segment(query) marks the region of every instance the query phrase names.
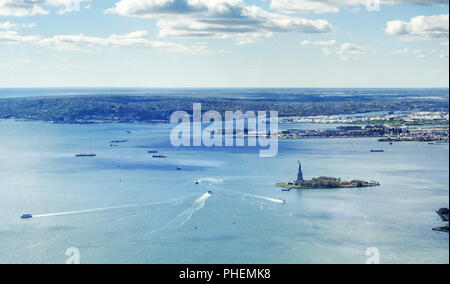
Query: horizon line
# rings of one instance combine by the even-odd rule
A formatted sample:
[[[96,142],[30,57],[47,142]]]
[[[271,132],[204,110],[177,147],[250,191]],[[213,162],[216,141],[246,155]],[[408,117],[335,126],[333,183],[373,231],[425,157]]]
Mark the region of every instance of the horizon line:
[[[244,87],[240,86],[236,87],[222,87],[218,86],[212,87],[175,87],[159,87],[133,86],[135,87],[127,86],[63,86],[32,86],[22,87],[14,86],[10,87],[9,86],[5,87],[0,87],[0,90],[5,89],[86,89],[90,88],[95,89],[170,89],[174,90],[193,89],[450,89],[450,86],[435,87],[437,86],[427,87],[388,87],[384,86],[378,87]]]

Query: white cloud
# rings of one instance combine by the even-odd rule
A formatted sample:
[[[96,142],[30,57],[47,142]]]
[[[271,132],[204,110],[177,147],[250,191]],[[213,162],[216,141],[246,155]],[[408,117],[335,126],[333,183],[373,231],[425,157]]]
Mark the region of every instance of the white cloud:
[[[271,8],[286,13],[339,13],[339,6],[358,5],[360,1],[356,0],[354,1],[350,0],[334,1],[336,2],[330,1],[304,0],[272,0],[271,4]]]
[[[81,2],[89,2],[92,0],[0,0],[0,16],[10,16],[21,17],[39,15],[46,15],[50,14],[49,8],[57,8],[57,13],[62,14],[75,11],[79,11]]]
[[[320,46],[326,46],[335,45],[339,42],[337,40],[321,41],[314,41],[304,40],[306,41],[302,41],[301,44],[303,46],[311,45]]]
[[[337,13],[340,11],[340,7],[348,7],[359,10],[359,6],[366,6],[369,0],[271,0],[271,8],[285,13]],[[392,5],[401,4],[424,5],[448,5],[449,1],[447,0],[379,0],[379,4],[387,4]]]
[[[92,64],[85,65],[69,64],[59,64],[55,65],[51,65],[47,67],[58,69],[82,69],[91,68],[95,68],[96,66]]]
[[[138,31],[124,35],[112,35],[108,37],[93,37],[82,34],[76,35],[58,35],[47,38],[42,38],[39,36],[23,36],[15,31],[0,32],[0,44],[7,44],[11,45],[18,44],[28,44],[47,47],[53,49],[63,51],[71,51],[92,52],[106,47],[119,48],[152,48],[157,50],[180,53],[203,54],[210,54],[216,52],[209,49],[207,43],[199,43],[189,46],[171,42],[153,41],[147,40],[147,31]]]
[[[232,38],[239,44],[253,43],[256,39],[270,37],[278,33],[326,33],[332,31],[332,26],[327,20],[311,20],[268,12],[255,5],[246,5],[243,0],[120,0],[113,8],[107,9],[106,13],[122,15],[122,16],[158,19],[159,37],[199,37]]]
[[[366,54],[366,48],[361,46],[356,45],[351,43],[345,43],[340,45],[339,49],[337,50],[336,54],[339,55],[339,58],[344,61],[351,60],[355,60],[359,58],[361,56]]]
[[[395,50],[390,53],[392,55],[411,55],[415,56],[420,59],[423,59],[431,57],[437,57],[445,59],[448,59],[448,50],[442,50],[434,49],[428,50],[418,49],[412,50],[405,48],[406,49]]]
[[[14,69],[21,68],[28,64],[32,64],[32,60],[21,58],[12,58],[11,60],[7,61],[0,61],[0,67],[6,67],[4,68]]]
[[[409,49],[405,48],[405,49],[396,50],[391,52],[390,54],[393,55],[400,55],[409,54],[411,51]]]
[[[329,48],[322,48],[322,50],[321,50],[324,55],[332,55],[333,53],[333,51]]]
[[[400,20],[391,21],[387,23],[386,33],[390,35],[397,36],[404,40],[419,40],[436,39],[449,38],[449,15],[448,15],[420,16],[412,18],[409,22],[405,22]]]
[[[16,27],[16,24],[12,24],[12,23],[8,21],[9,22],[3,22],[5,23],[0,22],[0,29],[8,30],[13,28]]]
[[[0,22],[0,31],[1,29],[5,30],[9,30],[17,28],[32,28],[36,27],[36,24],[34,23],[26,23],[20,24],[12,23],[9,21],[5,22]]]
[[[0,44],[22,44],[35,43],[39,40],[39,36],[23,36],[19,34],[15,31],[3,31],[5,32],[0,32]]]
[[[301,43],[302,46],[309,46],[307,45],[323,47],[321,49],[322,54],[327,55],[337,55],[340,60],[344,61],[355,60],[360,58],[360,56],[367,54],[365,47],[350,43],[340,43],[336,40],[322,41],[310,41],[306,40]]]

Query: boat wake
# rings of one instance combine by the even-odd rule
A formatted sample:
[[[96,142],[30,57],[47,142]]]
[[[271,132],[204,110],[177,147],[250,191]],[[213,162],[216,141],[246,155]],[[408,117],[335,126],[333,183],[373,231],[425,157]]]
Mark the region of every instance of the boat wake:
[[[282,199],[277,199],[268,197],[252,195],[248,195],[251,197],[253,197],[259,199],[264,200],[275,203],[281,204],[285,204],[285,201]]]
[[[203,209],[206,204],[206,202],[213,194],[209,192],[207,193],[206,193],[195,201],[192,206],[192,207],[183,212],[178,215],[174,222],[179,223],[176,227],[178,229],[182,227],[189,222],[195,213],[202,209]]]
[[[208,182],[212,183],[217,184],[223,183],[224,180],[223,179],[215,178],[203,178],[201,179],[200,179],[196,182],[201,183]]]
[[[123,209],[130,208],[146,207],[157,206],[173,204],[179,202],[185,198],[184,196],[183,198],[181,198],[164,202],[159,202],[140,204],[133,204],[118,206],[93,209],[85,210],[73,211],[54,213],[37,215],[33,215],[32,218],[41,218],[50,217],[65,216],[70,215],[87,214],[91,213],[107,211]]]
[[[33,218],[37,218],[52,217],[69,215],[84,214],[113,210],[129,208],[138,207],[141,205],[135,204],[131,204],[133,205],[128,205],[113,207],[109,207],[94,209],[87,210],[73,211],[57,213],[46,214],[38,215],[33,215]]]
[[[245,197],[254,198],[271,202],[279,204],[284,204],[286,203],[284,199],[279,199],[268,197],[256,195],[245,193],[234,191],[230,191],[230,192],[241,195],[241,196]]]

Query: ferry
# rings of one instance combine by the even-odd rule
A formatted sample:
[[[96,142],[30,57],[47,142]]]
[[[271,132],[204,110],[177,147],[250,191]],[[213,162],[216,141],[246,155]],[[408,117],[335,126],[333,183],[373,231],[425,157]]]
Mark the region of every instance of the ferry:
[[[95,157],[98,155],[94,154],[77,154],[76,157]]]
[[[32,214],[25,214],[21,216],[21,219],[29,219],[33,218]]]

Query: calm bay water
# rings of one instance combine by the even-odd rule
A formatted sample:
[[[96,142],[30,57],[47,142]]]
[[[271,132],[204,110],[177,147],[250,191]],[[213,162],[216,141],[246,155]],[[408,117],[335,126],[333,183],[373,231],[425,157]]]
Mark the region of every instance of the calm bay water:
[[[169,139],[171,126],[166,124],[104,125],[57,125],[41,122],[18,122],[7,120],[0,123],[0,263],[64,263],[66,248],[79,248],[82,263],[364,263],[366,248],[376,247],[380,250],[382,263],[449,263],[449,235],[430,230],[442,224],[434,211],[449,204],[449,145],[429,145],[425,143],[380,144],[374,139],[280,140],[279,156],[269,159],[258,158],[258,149],[242,148],[172,148]],[[305,178],[322,175],[380,181],[382,186],[369,189],[310,190],[282,192],[273,184],[296,178],[298,160],[303,161]],[[168,159],[152,159],[149,150],[156,150],[168,155]],[[98,154],[96,158],[77,159],[73,155],[86,152]],[[25,213],[48,216],[26,220],[19,219]],[[117,147],[110,147],[109,140],[130,140]],[[285,198],[287,202],[284,206],[270,199]],[[387,153],[370,153],[370,149],[385,149]],[[74,215],[69,212],[96,209]],[[215,191],[213,197],[205,194],[210,190]],[[70,213],[52,217],[52,213]]]

